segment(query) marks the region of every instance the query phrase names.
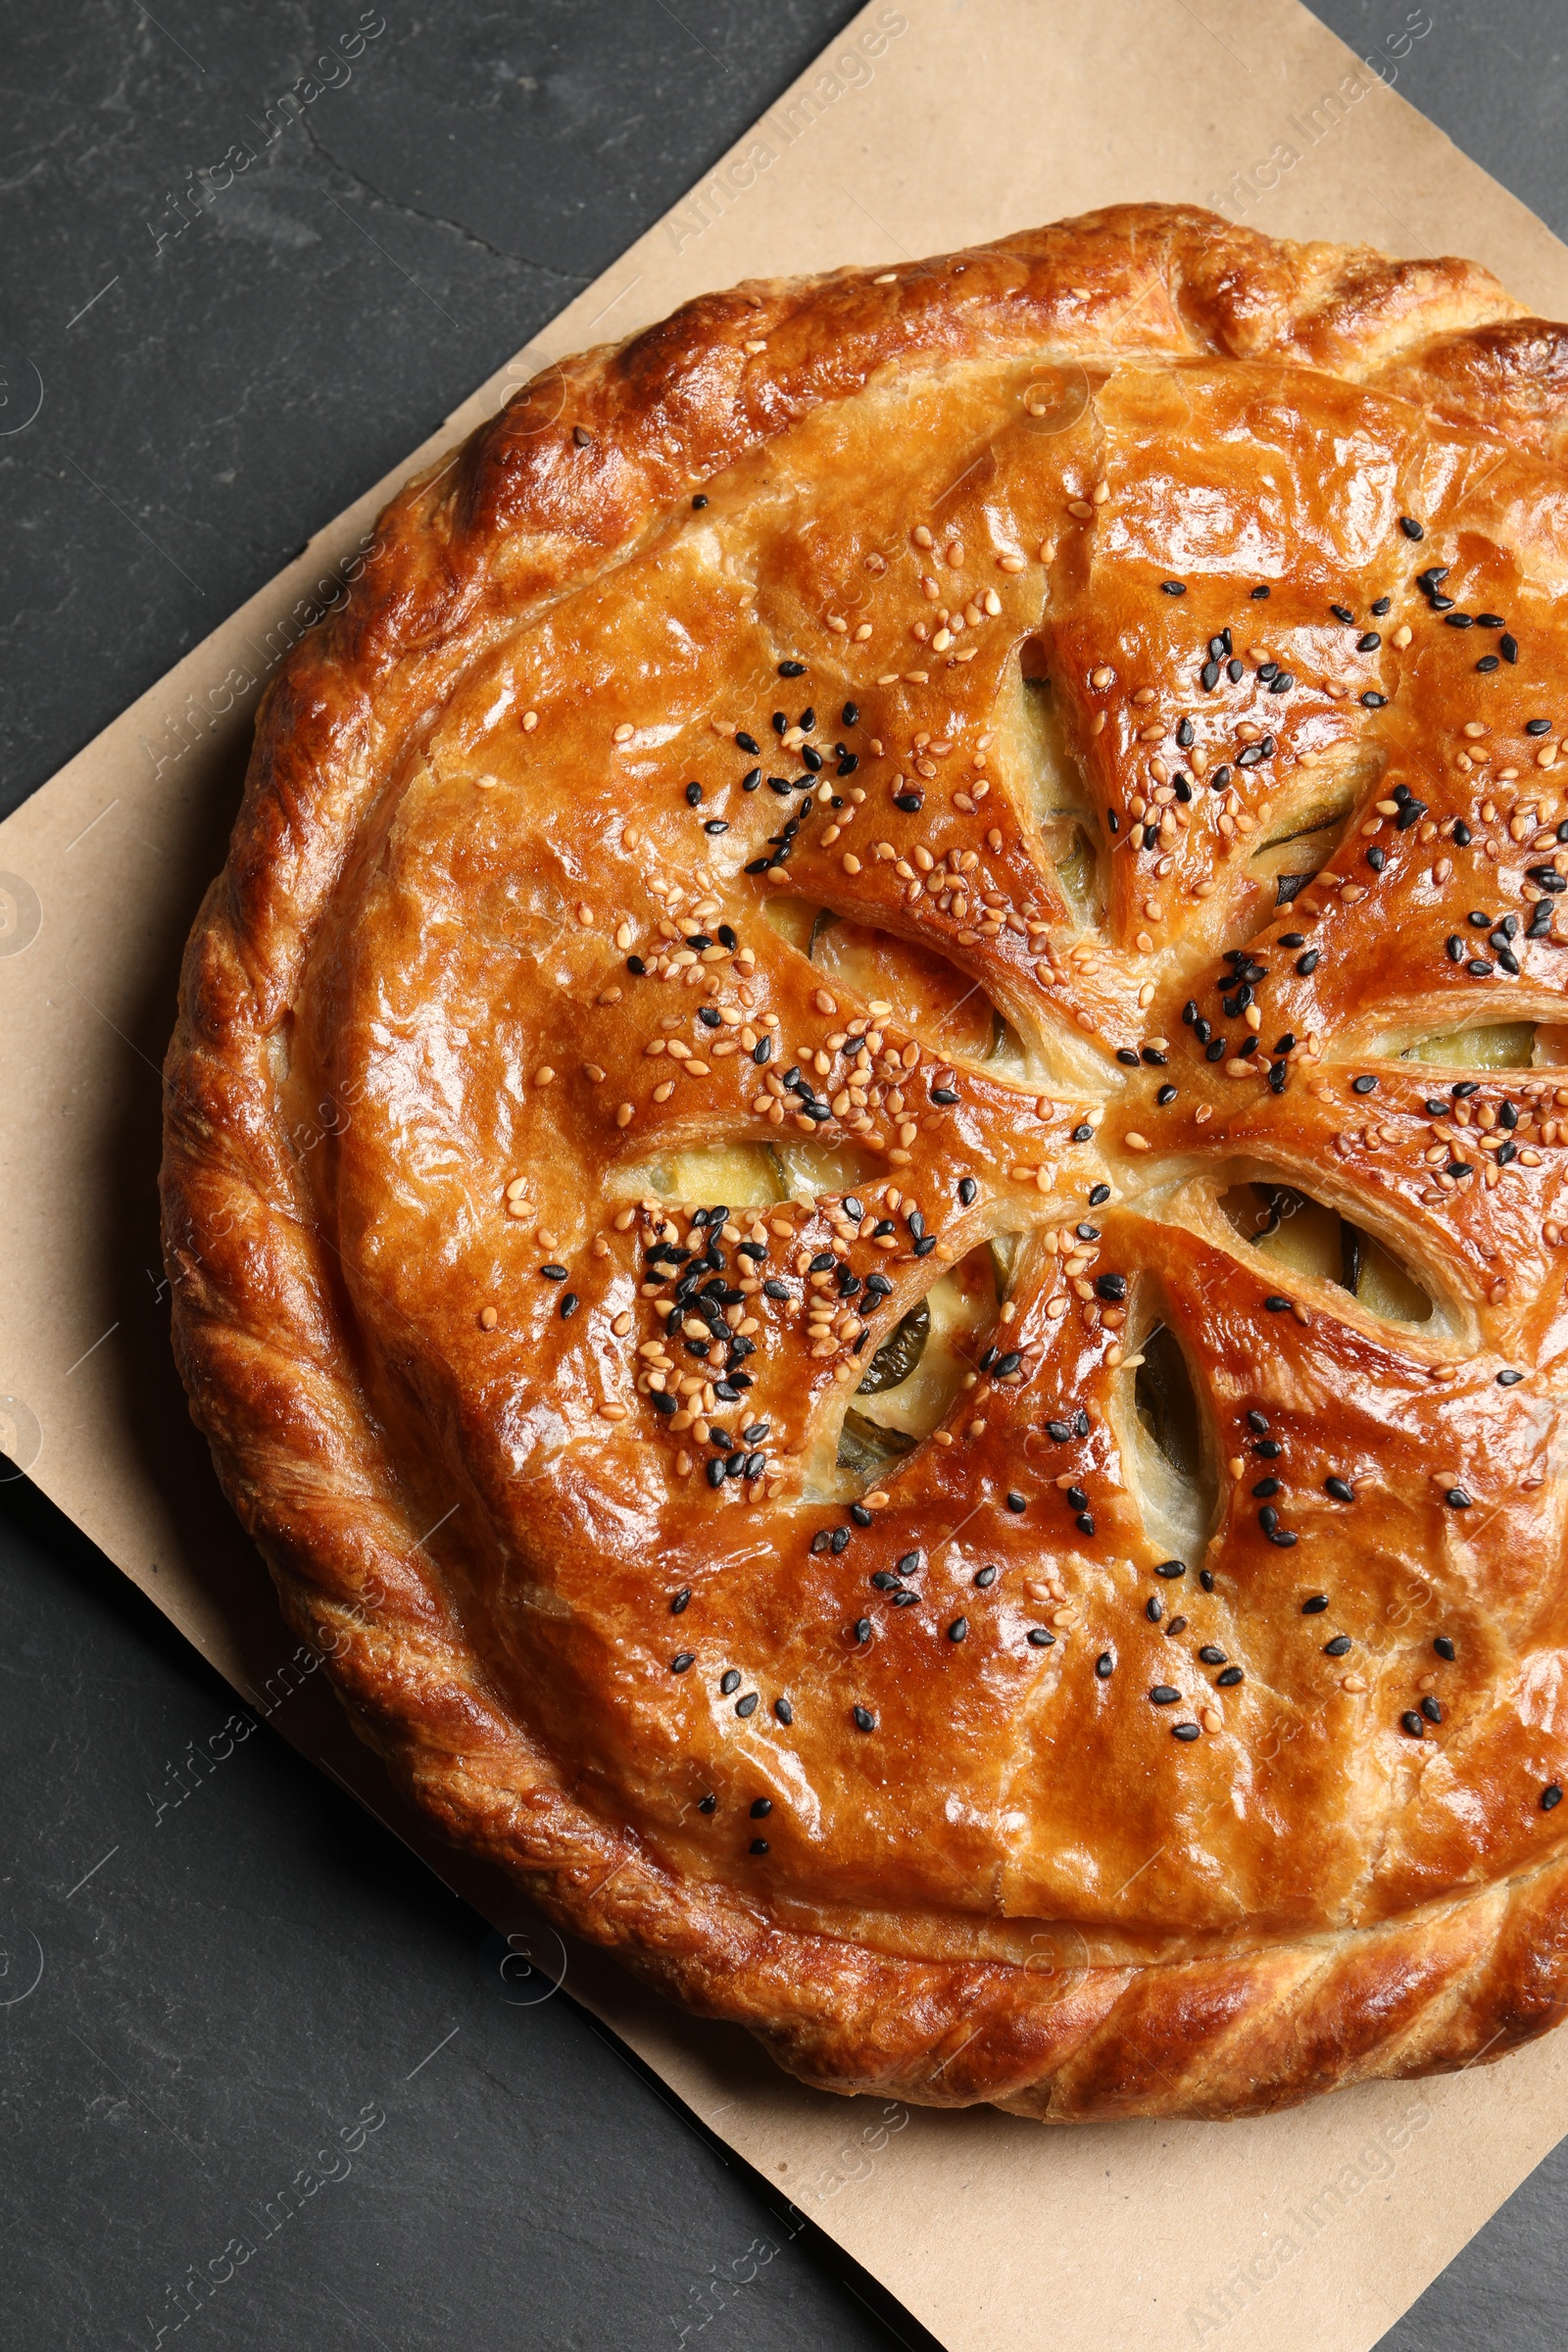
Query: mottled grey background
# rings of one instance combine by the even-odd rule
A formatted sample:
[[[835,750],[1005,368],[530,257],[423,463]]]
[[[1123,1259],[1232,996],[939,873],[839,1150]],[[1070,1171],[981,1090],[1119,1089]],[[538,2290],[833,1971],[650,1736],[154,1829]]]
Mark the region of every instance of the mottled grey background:
[[[190,2339],[257,2352],[379,2344],[385,2352],[673,2352],[680,2341],[809,2352],[931,2345],[914,2321],[677,2107],[566,1998],[510,1999],[484,1926],[357,1806],[261,1728],[177,1807],[172,1768],[231,1715],[232,1698],[147,1603],[21,1479],[0,1484],[0,2341],[38,2352],[176,2342],[170,2287],[222,2250],[363,2110],[385,2121],[189,2321]],[[171,198],[257,124],[323,45],[361,18],[357,0],[62,1],[3,0],[0,24],[0,809],[14,807],[435,424],[695,179],[853,13],[843,0],[530,0],[419,10],[385,0],[385,30],[247,177],[177,236]],[[1432,30],[1410,50],[1399,85],[1477,159],[1568,235],[1561,145],[1568,78],[1563,0],[1430,0]],[[1562,2352],[1568,2155],[1558,2152],[1385,2339],[1389,2352]],[[1378,42],[1406,21],[1405,0],[1331,0],[1318,12],[1354,43]]]

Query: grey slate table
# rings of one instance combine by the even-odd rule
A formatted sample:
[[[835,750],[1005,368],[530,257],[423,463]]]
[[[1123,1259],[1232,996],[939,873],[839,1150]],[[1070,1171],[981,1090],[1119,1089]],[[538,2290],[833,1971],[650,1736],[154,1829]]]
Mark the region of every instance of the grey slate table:
[[[0,1475],[0,2343],[44,2352],[203,2340],[247,2352],[380,2345],[384,2352],[645,2352],[695,2342],[851,2352],[932,2342],[867,2277],[696,2125],[570,2001],[501,1970],[494,1937],[388,1834],[263,1727],[200,1780],[185,1759],[232,1715],[232,1697],[127,1584],[24,1483]],[[11,808],[440,419],[687,187],[849,17],[846,0],[525,0],[416,11],[276,1],[4,0],[0,17],[0,808]],[[1563,0],[1432,0],[1432,24],[1405,60],[1404,91],[1562,234],[1568,233],[1561,143],[1568,89]],[[1386,2338],[1385,2352],[1561,2352],[1568,2152],[1558,2151]],[[326,43],[375,22],[353,65],[206,218],[180,192],[253,131]],[[1319,13],[1357,45],[1406,24],[1403,0],[1326,0]],[[216,2278],[235,2237],[255,2248],[202,2298],[180,2283],[197,2264]]]

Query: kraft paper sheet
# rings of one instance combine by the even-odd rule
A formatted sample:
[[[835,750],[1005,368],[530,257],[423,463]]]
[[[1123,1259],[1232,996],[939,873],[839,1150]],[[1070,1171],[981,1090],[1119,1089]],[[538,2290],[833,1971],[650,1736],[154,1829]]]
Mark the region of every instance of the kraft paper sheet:
[[[281,1625],[263,1570],[223,1505],[172,1372],[155,1215],[160,1076],[182,940],[233,820],[260,688],[303,626],[333,600],[396,481],[457,439],[552,357],[636,329],[691,295],[746,276],[900,262],[1121,199],[1193,199],[1270,232],[1368,241],[1398,255],[1468,253],[1547,317],[1568,317],[1568,249],[1398,96],[1400,66],[1431,21],[1409,10],[1359,60],[1292,0],[874,0],[711,173],[401,466],[0,826],[0,1182],[7,1280],[0,1287],[0,1439],[13,1459],[154,1600],[256,1709],[341,1779],[500,1925],[517,1914],[504,1884],[450,1852],[400,1803]],[[707,2123],[893,2291],[954,2352],[1165,2352],[1223,2339],[1227,2352],[1365,2352],[1568,2129],[1568,2036],[1444,2082],[1363,2087],[1271,2119],[1236,2124],[1045,2128],[985,2110],[951,2114],[817,2095],[779,2076],[744,2034],[683,2019],[600,1957],[553,1945],[545,1930],[533,1948]]]

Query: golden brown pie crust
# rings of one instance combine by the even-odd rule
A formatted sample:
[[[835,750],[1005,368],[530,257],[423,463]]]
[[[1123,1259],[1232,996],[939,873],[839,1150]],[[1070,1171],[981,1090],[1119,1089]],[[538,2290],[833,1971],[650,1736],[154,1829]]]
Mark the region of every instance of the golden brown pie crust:
[[[1563,1437],[1564,956],[1568,330],[1526,316],[1481,268],[1270,240],[1190,209],[1129,205],[899,270],[742,286],[548,372],[391,505],[348,606],[302,644],[267,696],[230,856],[193,929],[168,1068],[164,1210],[178,1362],[225,1489],[362,1731],[443,1827],[693,2010],[744,2023],[808,2082],[1045,2117],[1246,2115],[1350,2082],[1493,2059],[1554,2022],[1568,1972],[1559,1783],[1568,1777]],[[835,1432],[867,1363],[931,1283],[1015,1234],[1010,1292],[942,1421],[851,1510]],[[666,1173],[724,1142],[843,1173],[808,1202],[690,1199]],[[1204,1460],[1141,1436],[1135,1355],[1155,1321],[1178,1343],[1209,1430]],[[1404,1262],[1391,1293],[1269,1251],[1303,1196]],[[1400,1058],[1434,1033],[1536,1026],[1532,1062],[1488,1067]],[[833,959],[810,961],[768,901],[836,913]],[[1184,1509],[1214,1513],[1177,1577],[1168,1530]],[[1437,1305],[1425,1327],[1388,1309],[1410,1278]],[[1261,1200],[1262,1244],[1232,1224],[1220,1199]],[[1087,851],[1044,804],[1069,779]],[[1293,833],[1315,879],[1283,898]]]

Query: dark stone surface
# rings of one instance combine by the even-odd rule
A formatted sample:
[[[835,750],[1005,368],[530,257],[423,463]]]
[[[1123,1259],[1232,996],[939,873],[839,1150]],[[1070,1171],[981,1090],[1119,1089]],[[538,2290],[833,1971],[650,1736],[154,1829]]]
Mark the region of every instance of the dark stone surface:
[[[485,1927],[356,1805],[263,1727],[175,1804],[180,1761],[233,1713],[233,1699],[140,1596],[21,1481],[0,1486],[0,1742],[6,1798],[0,1903],[0,2045],[8,2160],[1,2175],[0,2339],[37,2351],[175,2341],[171,2288],[237,2237],[255,2249],[188,2325],[242,2352],[359,2343],[388,2348],[671,2347],[709,2312],[717,2341],[838,2351],[930,2339],[561,1997],[513,2001]],[[73,0],[48,12],[7,0],[1,8],[0,302],[0,808],[12,808],[428,430],[682,192],[852,13],[844,1],[547,1],[386,14],[386,28],[236,184],[177,235],[169,196],[238,141],[264,142],[266,111],[361,14],[289,5]],[[1568,83],[1561,0],[1446,0],[1401,69],[1400,88],[1564,234],[1568,229],[1558,140]],[[1385,2339],[1384,2352],[1557,2352],[1568,2155],[1558,2151]],[[1378,0],[1333,0],[1318,12],[1358,47],[1381,42],[1406,16]],[[275,2199],[309,2167],[337,2172],[285,2218]],[[357,2150],[342,2145],[366,2109],[375,2127]]]

